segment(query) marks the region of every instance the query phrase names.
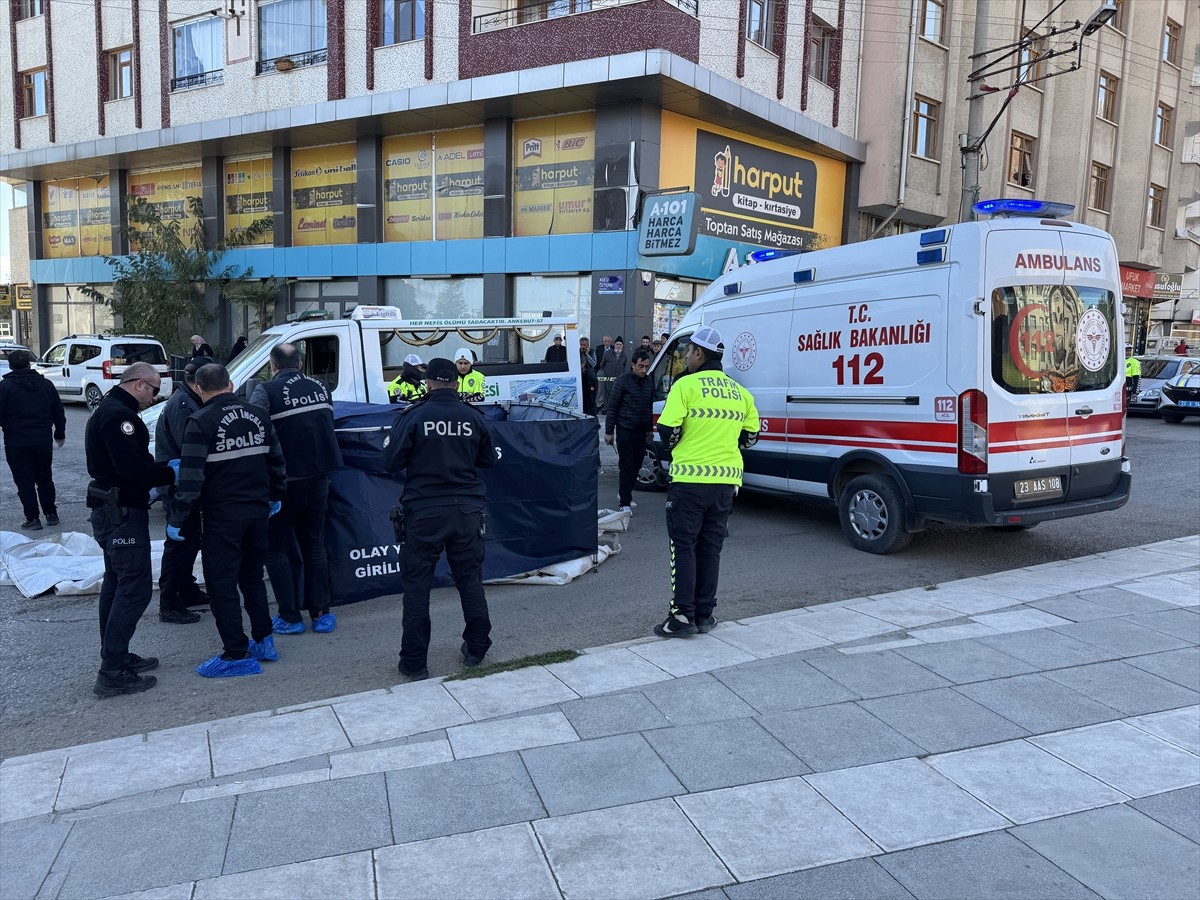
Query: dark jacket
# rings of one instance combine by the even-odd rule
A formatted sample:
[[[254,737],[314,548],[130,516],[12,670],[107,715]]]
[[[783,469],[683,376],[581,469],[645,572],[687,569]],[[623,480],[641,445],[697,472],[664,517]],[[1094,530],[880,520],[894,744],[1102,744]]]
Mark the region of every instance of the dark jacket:
[[[331,398],[323,383],[295,369],[280,370],[269,382],[257,385],[251,397],[251,404],[267,410],[286,459],[288,481],[327,475],[342,466],[342,458],[336,436]]]
[[[179,390],[175,391],[166,402],[159,416],[155,433],[155,461],[162,462],[180,458],[182,449],[184,431],[187,419],[201,408],[203,404],[200,398],[186,383],[182,383]]]
[[[653,385],[649,375],[640,378],[630,371],[615,380],[610,387],[607,398],[605,429],[605,434],[614,434],[616,428],[646,432],[651,431],[653,419]]]
[[[156,463],[149,453],[149,432],[139,416],[137,400],[122,388],[115,386],[103,397],[88,421],[85,432],[85,451],[88,471],[93,480],[91,485],[102,491],[120,488],[120,506],[139,509],[149,509],[149,492],[152,487],[164,487],[174,483],[174,472],[167,465]],[[101,506],[104,501],[89,495],[87,502],[89,509]]]
[[[597,375],[607,377],[617,377],[630,371],[631,365],[630,358],[623,349],[619,355],[615,350],[610,348],[604,355],[597,369]]]
[[[598,411],[597,402],[598,381],[593,367],[585,361],[581,368],[582,402],[583,412],[587,415],[596,415]]]
[[[228,392],[211,397],[186,423],[178,482],[168,518],[168,524],[181,527],[199,501],[206,519],[244,520],[268,517],[270,501],[283,499],[286,492],[286,471],[283,453],[266,410],[240,400]]]
[[[31,369],[10,371],[0,379],[0,430],[3,430],[4,444],[11,447],[41,446],[50,444],[52,438],[59,441],[65,438],[65,416],[63,405],[53,384],[38,371]]]
[[[566,353],[566,347],[561,344],[552,344],[547,348],[544,361],[550,363],[566,362],[567,358]]]
[[[210,345],[203,341],[199,347],[194,347],[189,359],[194,360],[202,357],[212,359],[214,358],[214,353]]]
[[[407,514],[431,507],[465,505],[486,508],[486,488],[478,470],[495,466],[495,452],[490,433],[481,413],[458,397],[454,390],[432,390],[425,399],[402,412],[393,426],[383,453],[383,465],[388,472],[406,471],[402,503]]]
[[[237,356],[248,347],[248,341],[243,337],[237,340],[233,346],[228,357],[227,363],[232,363]]]

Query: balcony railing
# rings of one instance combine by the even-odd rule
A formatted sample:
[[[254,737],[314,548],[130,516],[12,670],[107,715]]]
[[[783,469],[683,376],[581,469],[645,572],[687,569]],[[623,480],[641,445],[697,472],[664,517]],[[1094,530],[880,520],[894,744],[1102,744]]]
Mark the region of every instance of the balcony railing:
[[[256,64],[256,74],[264,74],[275,71],[288,71],[292,69],[309,66],[326,62],[328,53],[327,48],[300,53],[287,54],[272,58],[259,60]]]
[[[526,3],[507,9],[473,17],[473,33],[477,34],[509,28],[517,25],[557,18],[638,2],[646,0],[536,0],[536,2]],[[663,0],[693,16],[698,15],[698,0]]]
[[[217,84],[223,82],[223,68],[210,71],[171,78],[170,91],[180,90],[205,85]]]

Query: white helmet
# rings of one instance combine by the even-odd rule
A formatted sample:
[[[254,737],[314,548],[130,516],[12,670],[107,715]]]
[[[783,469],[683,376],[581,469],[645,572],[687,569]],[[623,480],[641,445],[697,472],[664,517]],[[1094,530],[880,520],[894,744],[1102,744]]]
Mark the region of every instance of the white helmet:
[[[463,360],[473,363],[473,356],[470,350],[465,347],[461,347],[455,352],[454,361]]]

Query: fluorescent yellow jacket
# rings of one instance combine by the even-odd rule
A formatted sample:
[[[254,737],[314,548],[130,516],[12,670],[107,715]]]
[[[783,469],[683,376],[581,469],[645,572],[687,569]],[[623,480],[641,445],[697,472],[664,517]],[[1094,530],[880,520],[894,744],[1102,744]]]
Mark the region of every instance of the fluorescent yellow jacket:
[[[682,439],[671,451],[671,481],[741,485],[743,472],[742,458],[738,443],[742,431],[758,433],[760,427],[758,414],[751,393],[714,366],[679,378],[673,385],[659,419],[659,424],[671,427],[682,426]]]
[[[387,388],[388,394],[408,402],[413,402],[420,399],[426,395],[427,389],[424,383],[414,384],[403,379],[403,374],[388,384]]]
[[[482,373],[473,369],[466,374],[458,376],[458,393],[465,398],[475,398],[482,399],[485,393],[486,385],[485,379]]]
[[[1141,375],[1141,366],[1140,361],[1134,356],[1126,357],[1125,364],[1125,373],[1127,378],[1133,377]]]

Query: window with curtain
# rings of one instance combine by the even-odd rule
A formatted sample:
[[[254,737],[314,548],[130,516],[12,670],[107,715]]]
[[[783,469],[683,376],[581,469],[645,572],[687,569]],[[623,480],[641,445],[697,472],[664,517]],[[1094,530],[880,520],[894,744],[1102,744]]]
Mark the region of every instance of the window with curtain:
[[[773,29],[774,7],[772,0],[748,0],[747,9],[746,35],[747,39],[767,49],[771,49],[773,41]]]
[[[110,74],[110,100],[114,100],[128,98],[133,96],[133,69],[132,48],[128,47],[109,52]]]
[[[180,24],[173,27],[173,76],[171,84],[171,90],[218,82],[222,79],[224,63],[224,21],[218,18],[211,16]]]
[[[381,11],[381,45],[389,45],[423,39],[425,35],[425,0],[383,0]]]
[[[269,3],[261,3],[259,7],[259,62],[271,62],[280,57],[300,57],[294,64],[310,64],[324,61],[327,47],[326,14],[326,0],[274,0]]]

